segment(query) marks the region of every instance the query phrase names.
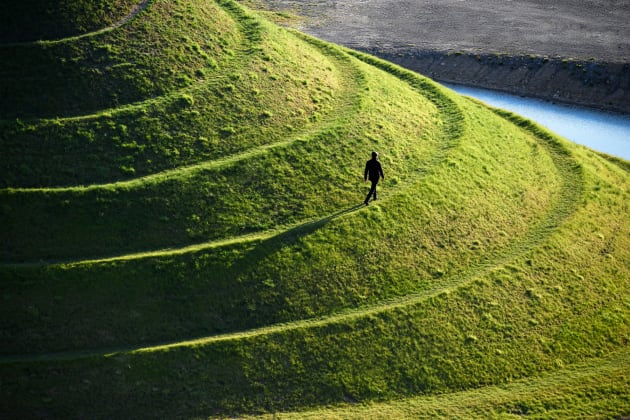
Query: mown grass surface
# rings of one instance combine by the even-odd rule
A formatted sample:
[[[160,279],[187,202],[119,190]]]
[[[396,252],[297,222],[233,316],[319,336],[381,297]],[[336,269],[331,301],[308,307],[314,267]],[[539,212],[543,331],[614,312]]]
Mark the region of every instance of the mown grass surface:
[[[377,417],[542,415],[569,417],[580,411],[600,417],[630,414],[627,389],[630,260],[629,177],[626,164],[568,143],[521,117],[458,96],[424,78],[379,60],[270,25],[228,1],[187,3],[187,12],[201,20],[204,9],[230,16],[234,52],[206,78],[120,108],[68,118],[3,122],[1,149],[6,187],[0,191],[0,250],[2,415],[107,418],[235,416],[298,410],[286,416]],[[374,148],[380,151],[386,175],[379,200],[364,208],[363,166]],[[146,28],[145,48],[165,37],[174,45],[183,42],[172,28],[145,26],[164,4],[156,2],[127,25]],[[53,162],[43,170],[22,168],[38,149]],[[92,146],[75,134],[78,127],[92,132],[104,153],[86,153]],[[134,170],[124,176],[116,169],[126,157]],[[110,34],[123,48],[125,25]],[[142,150],[138,138],[147,133],[154,135]],[[150,144],[152,165],[140,165]],[[86,37],[60,42],[81,47]],[[208,32],[216,29],[212,20],[203,21]]]

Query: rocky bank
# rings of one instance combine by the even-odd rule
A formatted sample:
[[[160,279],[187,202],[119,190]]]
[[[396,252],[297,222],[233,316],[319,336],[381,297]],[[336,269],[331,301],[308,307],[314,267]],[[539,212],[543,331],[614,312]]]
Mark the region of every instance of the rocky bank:
[[[609,63],[590,60],[579,60],[556,57],[498,54],[407,50],[401,49],[386,49],[366,48],[366,52],[376,55],[439,81],[489,89],[558,102],[580,105],[630,114],[630,63]]]

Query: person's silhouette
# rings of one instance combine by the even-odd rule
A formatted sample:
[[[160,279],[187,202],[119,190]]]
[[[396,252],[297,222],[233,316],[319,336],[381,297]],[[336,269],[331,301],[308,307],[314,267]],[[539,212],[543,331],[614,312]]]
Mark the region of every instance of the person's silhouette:
[[[377,185],[380,178],[385,179],[381,163],[378,159],[378,152],[374,151],[373,150],[371,159],[367,161],[365,168],[364,175],[364,181],[367,182],[368,178],[371,182],[371,188],[368,194],[365,199],[364,204],[367,206],[371,197],[373,196],[373,200],[377,200]]]

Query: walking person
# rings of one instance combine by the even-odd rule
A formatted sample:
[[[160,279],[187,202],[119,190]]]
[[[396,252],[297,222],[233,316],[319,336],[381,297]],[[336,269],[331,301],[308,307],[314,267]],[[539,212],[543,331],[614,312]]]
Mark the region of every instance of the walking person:
[[[381,163],[378,159],[378,152],[374,151],[373,150],[371,159],[367,161],[365,168],[364,175],[364,181],[367,182],[369,178],[371,182],[371,188],[364,202],[366,206],[369,204],[370,197],[373,197],[373,200],[377,200],[377,192],[376,188],[380,178],[385,179]]]

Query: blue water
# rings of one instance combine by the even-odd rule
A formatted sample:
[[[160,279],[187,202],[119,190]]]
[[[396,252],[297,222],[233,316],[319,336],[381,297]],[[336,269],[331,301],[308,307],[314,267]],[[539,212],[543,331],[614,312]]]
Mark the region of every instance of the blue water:
[[[482,89],[466,87],[458,85],[444,84],[448,87],[463,95],[476,98],[494,107],[505,109],[530,119],[546,127],[552,131],[576,143],[584,145],[592,149],[630,160],[630,115],[616,114],[566,105],[556,104],[537,99],[525,98],[513,95]]]

